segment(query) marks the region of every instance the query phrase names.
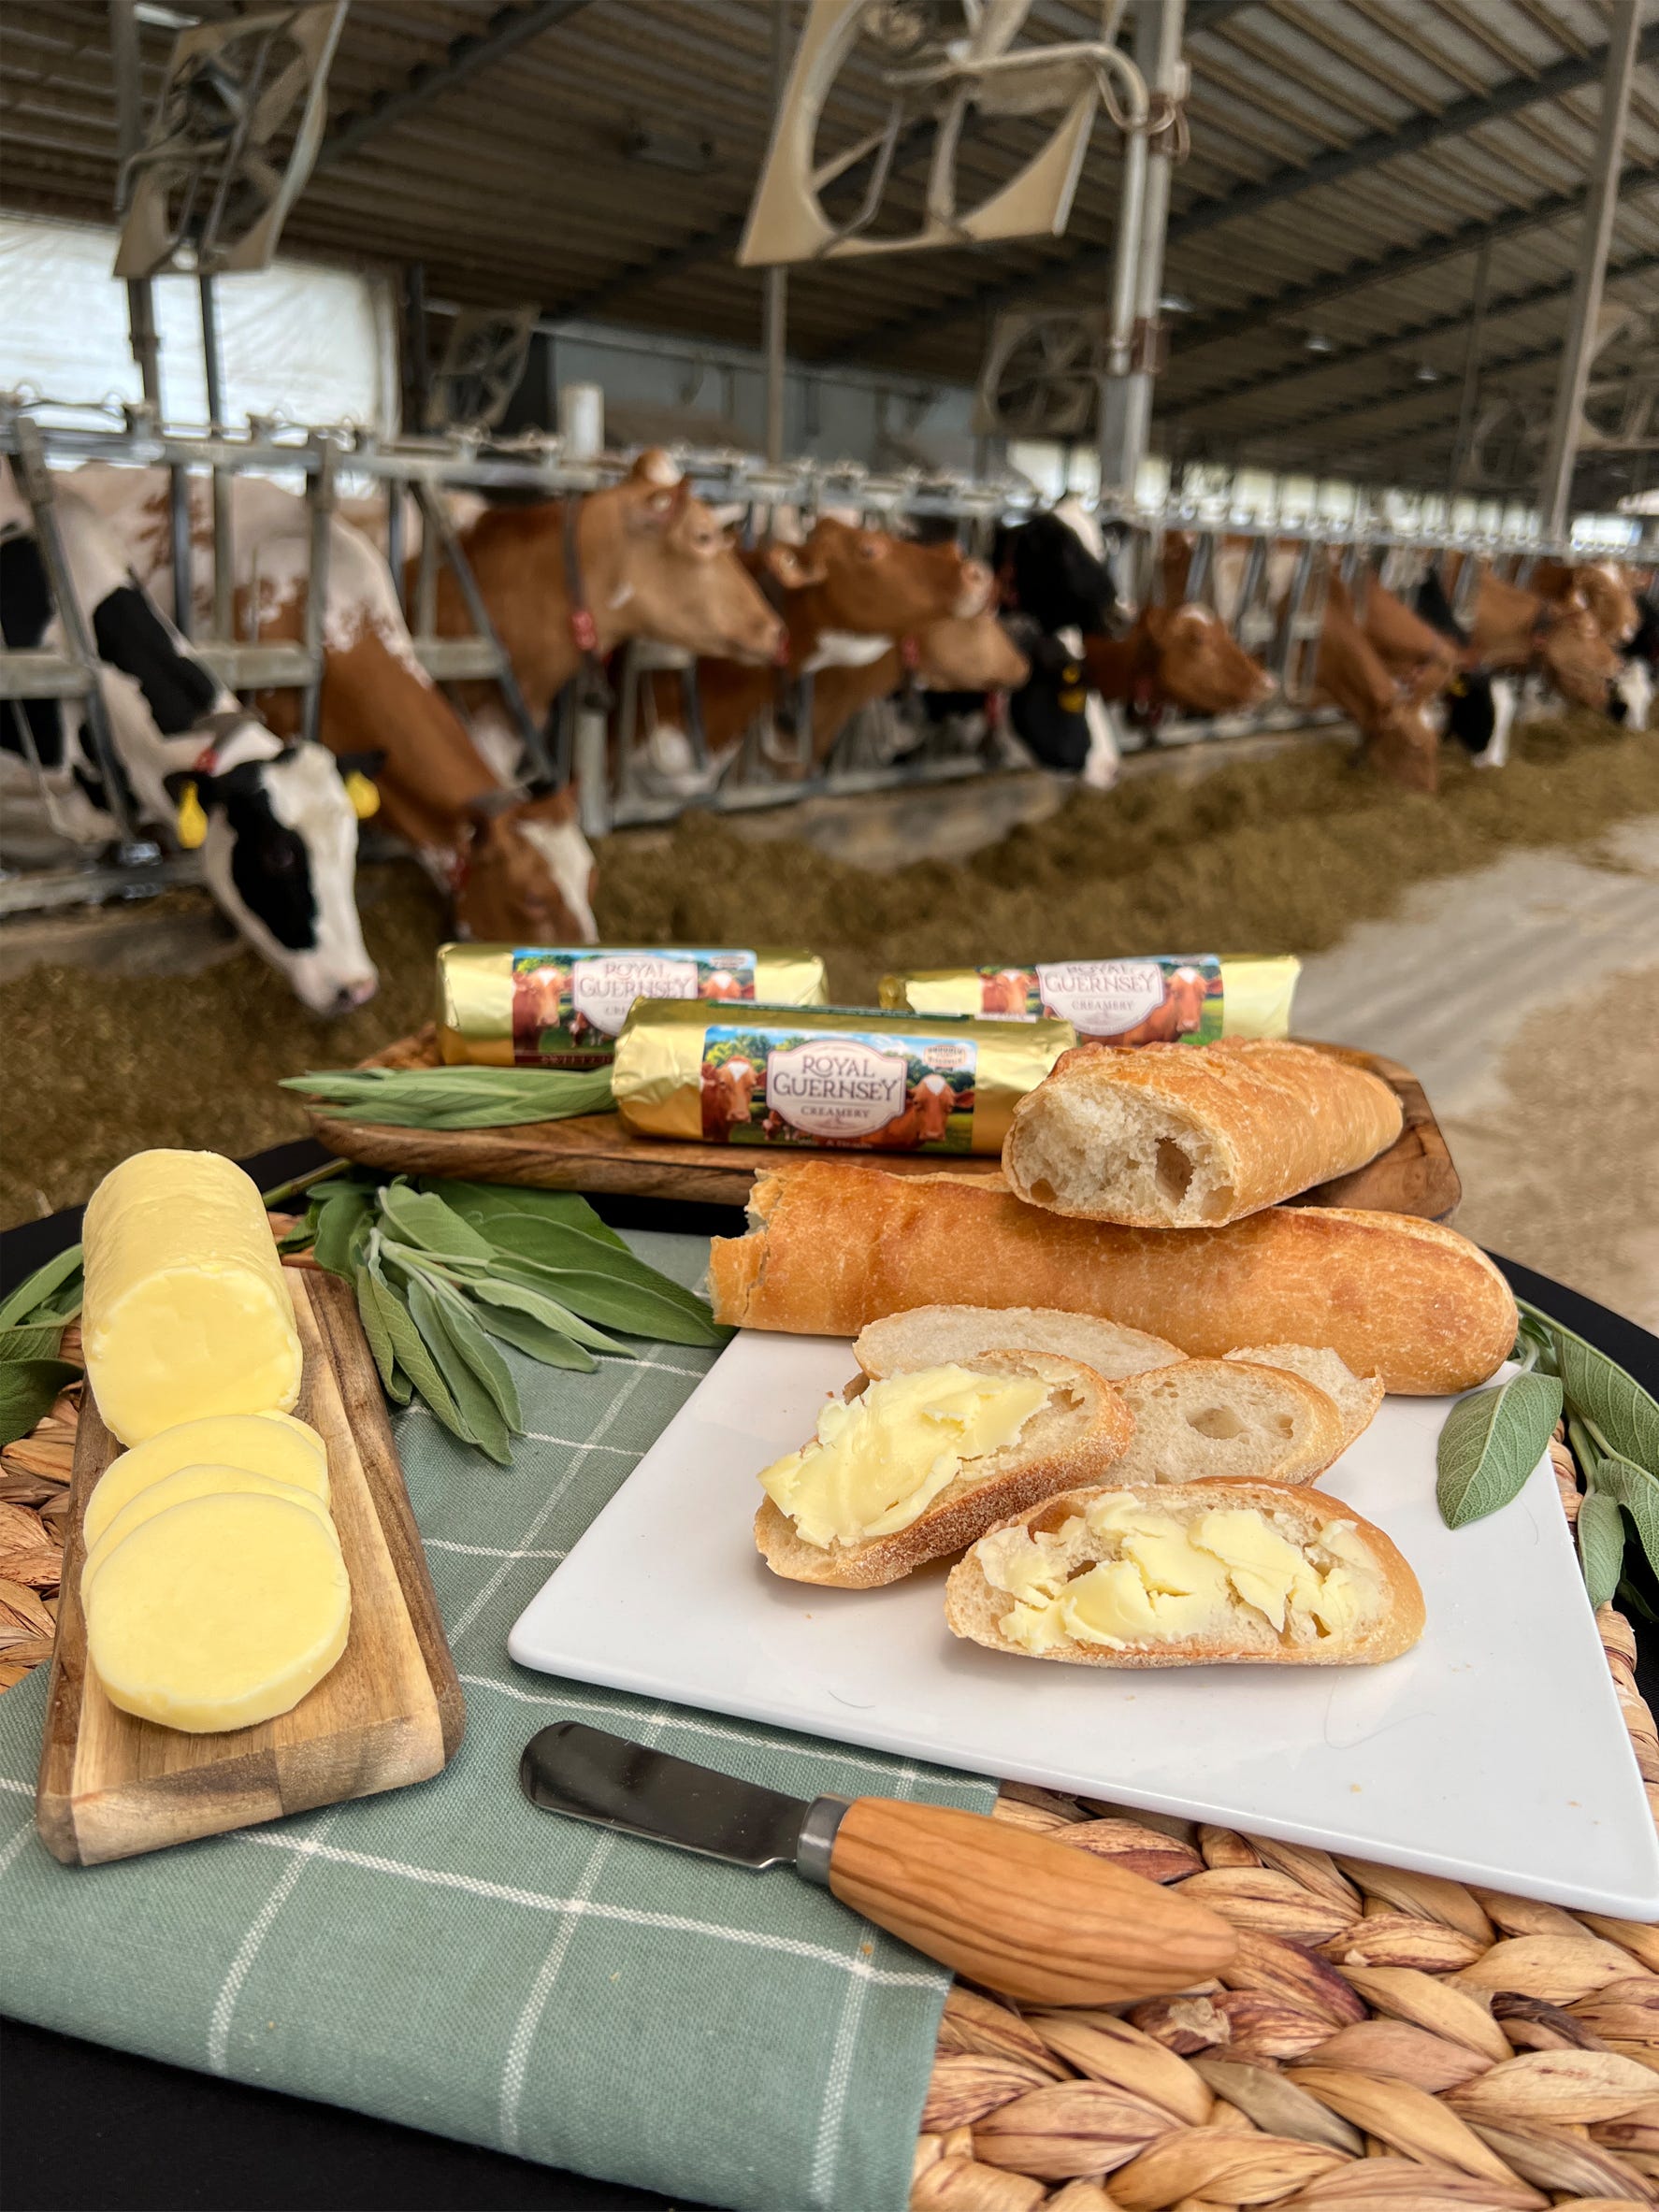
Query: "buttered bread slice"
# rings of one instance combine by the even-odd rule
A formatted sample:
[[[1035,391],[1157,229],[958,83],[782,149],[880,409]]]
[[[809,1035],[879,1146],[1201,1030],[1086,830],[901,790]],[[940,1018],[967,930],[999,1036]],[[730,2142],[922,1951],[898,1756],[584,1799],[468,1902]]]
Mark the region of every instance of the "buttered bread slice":
[[[1297,1485],[1312,1481],[1336,1459],[1346,1441],[1343,1421],[1332,1398],[1302,1374],[1256,1363],[1218,1359],[1191,1359],[1126,1379],[1120,1386],[1135,1424],[1133,1438],[1115,1474],[1125,1483],[1179,1484],[1223,1478]]]
[[[997,1350],[873,1381],[857,1396],[826,1405],[812,1441],[765,1470],[759,1479],[767,1494],[754,1522],[757,1545],[772,1571],[788,1579],[844,1587],[869,1587],[900,1579],[926,1561],[958,1553],[996,1522],[1080,1483],[1101,1480],[1127,1445],[1133,1423],[1117,1389],[1079,1360],[1029,1350]]]
[[[950,1573],[945,1615],[953,1634],[1002,1651],[1084,1665],[1136,1669],[1213,1663],[1362,1664],[1394,1659],[1418,1642],[1425,1619],[1421,1591],[1407,1562],[1386,1535],[1336,1499],[1264,1484],[1228,1482],[1165,1487],[1091,1487],[1058,1497],[986,1534]]]

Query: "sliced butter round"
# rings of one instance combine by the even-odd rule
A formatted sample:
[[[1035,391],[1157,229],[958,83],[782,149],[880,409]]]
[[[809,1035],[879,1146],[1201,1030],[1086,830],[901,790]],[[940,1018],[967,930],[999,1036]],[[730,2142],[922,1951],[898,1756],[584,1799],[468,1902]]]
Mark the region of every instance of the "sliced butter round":
[[[284,1415],[280,1421],[265,1415],[213,1415],[180,1423],[125,1452],[113,1460],[94,1489],[85,1512],[84,1533],[90,1550],[116,1516],[143,1488],[187,1467],[215,1465],[241,1467],[306,1490],[326,1502],[328,1492],[326,1454],[317,1431]]]
[[[220,1493],[177,1504],[147,1520],[108,1555],[87,1594],[88,1659],[112,1703],[140,1717],[190,1733],[226,1731],[255,1724],[289,1710],[333,1668],[346,1647],[350,1620],[350,1584],[334,1532],[316,1514],[270,1496]]]
[[[314,1493],[258,1472],[226,1465],[191,1465],[145,1486],[109,1522],[96,1541],[89,1545],[82,1570],[80,1585],[83,1600],[93,1578],[116,1547],[140,1525],[171,1507],[204,1496],[219,1494],[252,1494],[271,1496],[312,1513],[333,1530],[327,1504]]]

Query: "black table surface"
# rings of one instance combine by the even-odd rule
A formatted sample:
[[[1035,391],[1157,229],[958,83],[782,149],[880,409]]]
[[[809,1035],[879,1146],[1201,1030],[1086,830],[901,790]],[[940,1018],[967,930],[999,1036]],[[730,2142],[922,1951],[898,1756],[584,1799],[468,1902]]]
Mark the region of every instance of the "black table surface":
[[[529,2206],[555,2212],[622,2212],[671,2204],[657,2195],[561,2172],[358,2114],[209,2076],[13,2021],[0,2021],[0,2204],[9,2212],[332,2212],[346,2205],[367,2212],[493,2212]],[[1659,1396],[1659,1338],[1545,1276],[1494,1255],[1518,1293],[1603,1350]],[[614,1226],[741,1234],[743,1216],[734,1209],[629,1199],[599,1199],[598,1208]],[[80,1234],[78,1209],[0,1235],[0,1294]],[[325,1161],[322,1148],[306,1142],[281,1147],[244,1163],[265,1190]],[[1638,1677],[1650,1703],[1659,1702],[1659,1632],[1637,1621]]]

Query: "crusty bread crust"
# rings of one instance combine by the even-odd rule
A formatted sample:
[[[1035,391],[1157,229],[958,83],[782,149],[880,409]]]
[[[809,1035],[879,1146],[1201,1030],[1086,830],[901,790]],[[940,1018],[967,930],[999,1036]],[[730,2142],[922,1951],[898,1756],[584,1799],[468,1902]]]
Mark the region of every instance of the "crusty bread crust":
[[[889,1175],[864,1164],[815,1161],[757,1178],[748,1236],[714,1242],[709,1272],[715,1316],[721,1323],[797,1333],[854,1337],[870,1320],[945,1300],[988,1306],[1044,1306],[1095,1314],[1166,1338],[1192,1356],[1219,1357],[1239,1344],[1291,1343],[1332,1347],[1357,1375],[1377,1375],[1390,1392],[1436,1396],[1484,1382],[1510,1351],[1517,1314],[1507,1282],[1476,1245],[1451,1229],[1415,1217],[1336,1208],[1272,1208],[1221,1229],[1145,1230],[1065,1219],[964,1178]]]
[[[973,1370],[1035,1374],[1081,1401],[1084,1418],[1064,1441],[1046,1435],[1033,1444],[1019,1442],[973,1462],[907,1527],[860,1544],[817,1546],[798,1538],[792,1523],[769,1496],[763,1500],[753,1524],[757,1546],[772,1571],[787,1579],[847,1588],[878,1587],[902,1578],[928,1561],[959,1553],[998,1520],[1035,1508],[1058,1491],[1104,1479],[1129,1442],[1133,1421],[1116,1388],[1080,1362],[1046,1354],[1006,1350],[960,1362]],[[1040,1412],[1035,1422],[1052,1429],[1053,1412]]]
[[[1016,1195],[1063,1215],[1141,1228],[1222,1226],[1363,1166],[1397,1139],[1404,1122],[1400,1101],[1385,1082],[1359,1065],[1285,1040],[1233,1040],[1204,1047],[1158,1043],[1132,1049],[1089,1043],[1061,1056],[1046,1080],[1018,1101],[1003,1148],[1003,1170]],[[1089,1111],[1115,1108],[1124,1139],[1138,1156],[1161,1136],[1177,1155],[1184,1143],[1201,1162],[1190,1182],[1166,1188],[1154,1177],[1112,1172],[1113,1147],[1090,1137]],[[1075,1153],[1080,1140],[1084,1156],[1060,1188],[1044,1179],[1056,1146]]]
[[[1276,1485],[1231,1481],[1185,1485],[1174,1490],[1133,1485],[1135,1496],[1161,1509],[1248,1507],[1289,1517],[1300,1524],[1303,1542],[1334,1519],[1350,1522],[1378,1562],[1386,1602],[1358,1634],[1347,1639],[1327,1637],[1315,1644],[1258,1649],[1213,1636],[1128,1645],[1122,1651],[1064,1639],[1045,1652],[1033,1653],[1003,1636],[997,1624],[1006,1608],[1006,1594],[990,1587],[973,1549],[952,1570],[946,1585],[945,1621],[955,1635],[1015,1656],[1123,1670],[1210,1664],[1344,1665],[1378,1663],[1400,1656],[1419,1642],[1426,1619],[1421,1591],[1411,1567],[1387,1535],[1342,1501],[1317,1491],[1288,1489]],[[1011,1515],[998,1524],[1052,1531],[1113,1486],[1110,1482],[1051,1499],[1035,1510]]]

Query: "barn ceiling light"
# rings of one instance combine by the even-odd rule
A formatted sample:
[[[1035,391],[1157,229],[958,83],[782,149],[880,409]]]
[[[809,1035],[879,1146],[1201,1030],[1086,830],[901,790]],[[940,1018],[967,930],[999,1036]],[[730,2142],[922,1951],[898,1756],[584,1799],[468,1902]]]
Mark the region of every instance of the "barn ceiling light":
[[[1440,372],[1429,364],[1421,362],[1414,372],[1416,381],[1425,384],[1435,383],[1440,381]]]
[[[630,159],[651,165],[688,174],[704,174],[713,165],[716,151],[714,140],[692,131],[655,125],[635,125],[625,141],[625,151]]]
[[[1188,297],[1177,293],[1167,292],[1161,294],[1160,307],[1162,312],[1177,314],[1190,314],[1196,311],[1195,303]]]
[[[185,12],[159,4],[157,0],[138,0],[133,13],[140,23],[176,32],[192,27],[201,20],[196,14]]]
[[[1329,337],[1320,333],[1310,333],[1305,340],[1306,350],[1318,354],[1328,354],[1336,352],[1336,342]]]

